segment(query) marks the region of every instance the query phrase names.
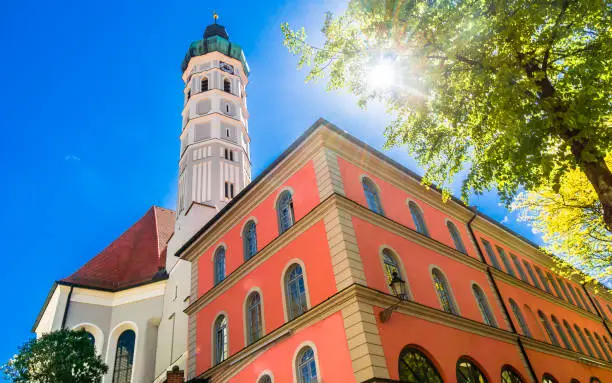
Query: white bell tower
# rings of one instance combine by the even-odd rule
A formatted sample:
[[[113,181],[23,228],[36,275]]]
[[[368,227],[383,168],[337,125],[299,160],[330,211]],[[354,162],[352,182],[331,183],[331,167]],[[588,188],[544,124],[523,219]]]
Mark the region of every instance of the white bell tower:
[[[208,26],[202,39],[191,43],[182,64],[182,78],[185,84],[180,141],[180,156],[175,231],[169,242],[166,260],[166,271],[169,275],[165,293],[163,312],[159,322],[154,383],[163,382],[164,372],[175,365],[185,371],[193,371],[194,366],[187,365],[187,337],[194,333],[195,321],[189,322],[184,310],[193,298],[191,291],[191,280],[197,280],[197,266],[177,258],[175,254],[186,242],[244,188],[251,182],[251,170],[248,127],[248,114],[245,89],[248,83],[249,68],[241,47],[231,42],[225,28],[217,23],[217,17],[215,13],[215,23]],[[189,365],[196,360],[191,357]]]

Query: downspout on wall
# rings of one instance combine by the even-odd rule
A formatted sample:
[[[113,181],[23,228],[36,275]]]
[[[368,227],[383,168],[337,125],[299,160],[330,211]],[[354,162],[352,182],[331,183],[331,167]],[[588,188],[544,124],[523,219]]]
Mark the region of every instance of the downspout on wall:
[[[67,320],[67,317],[71,300],[71,296],[73,292],[74,287],[72,286],[70,286],[69,294],[68,295],[66,304],[62,320],[61,329],[60,327],[61,330],[65,329],[65,325]]]
[[[526,363],[533,382],[538,382],[537,375],[530,361],[514,324],[511,318],[505,302],[502,297],[499,289],[490,269],[491,266],[487,263],[486,259],[472,228],[471,223],[477,218],[478,214],[476,207],[469,207],[473,211],[473,215],[467,223],[467,227],[473,243],[475,244],[477,251],[481,260],[486,266],[486,273],[493,287],[493,289],[498,299],[501,303],[501,306],[510,326],[512,332],[514,332],[517,336],[517,343],[522,356]]]

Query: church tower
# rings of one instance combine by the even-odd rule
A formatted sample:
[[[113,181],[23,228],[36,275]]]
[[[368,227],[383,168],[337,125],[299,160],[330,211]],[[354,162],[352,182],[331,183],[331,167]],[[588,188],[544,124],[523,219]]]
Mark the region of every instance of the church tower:
[[[248,83],[249,69],[241,47],[230,41],[225,28],[217,23],[215,17],[215,23],[206,28],[203,39],[192,43],[182,64],[182,77],[185,84],[180,153],[177,220],[181,221],[189,213],[193,204],[197,204],[215,213],[219,210],[249,183],[251,178],[248,125],[248,114],[245,89]]]
[[[163,313],[159,324],[154,383],[162,382],[165,377],[165,372],[175,365],[184,371],[187,367],[187,337],[195,333],[184,311],[192,299],[191,280],[197,280],[197,265],[175,257],[176,252],[229,202],[251,182],[251,170],[248,127],[248,113],[246,101],[246,87],[248,83],[249,68],[241,47],[231,41],[224,26],[218,25],[215,13],[215,22],[206,28],[202,39],[191,43],[181,67],[184,84],[184,103],[181,126],[178,189],[175,229],[167,247],[166,270],[169,276],[164,298]]]

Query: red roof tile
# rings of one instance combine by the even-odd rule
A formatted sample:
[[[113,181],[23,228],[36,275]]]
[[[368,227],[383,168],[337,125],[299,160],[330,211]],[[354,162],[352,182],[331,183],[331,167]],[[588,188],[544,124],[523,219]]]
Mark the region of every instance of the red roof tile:
[[[65,278],[59,281],[89,287],[110,290],[119,290],[151,281],[160,268],[165,266],[167,243],[173,232],[175,216],[173,211],[154,206],[147,213],[102,251],[69,277]]]

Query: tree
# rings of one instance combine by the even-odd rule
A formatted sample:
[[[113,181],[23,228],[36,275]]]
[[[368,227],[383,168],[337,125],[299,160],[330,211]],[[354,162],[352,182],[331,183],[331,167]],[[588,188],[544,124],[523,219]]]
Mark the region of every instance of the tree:
[[[522,188],[533,191],[546,187],[558,192],[562,176],[577,168],[583,172],[598,198],[606,229],[612,232],[612,173],[604,158],[612,149],[612,3],[598,0],[508,1],[466,0],[351,0],[346,11],[337,17],[328,12],[322,31],[326,39],[320,48],[309,44],[304,29],[292,30],[286,22],[281,27],[288,50],[299,57],[298,67],[311,66],[306,81],[328,78],[328,89],[347,88],[358,97],[361,106],[373,99],[383,100],[396,118],[386,129],[387,146],[405,145],[425,171],[424,183],[435,183],[446,191],[454,177],[465,170],[461,196],[466,201],[470,194],[496,188],[505,204],[509,204]]]
[[[589,283],[594,278],[604,281],[612,275],[612,234],[604,228],[601,206],[595,191],[588,183],[586,176],[580,169],[575,168],[570,170],[560,178],[560,186],[558,192],[547,186],[541,188],[533,192],[521,193],[513,204],[513,208],[519,210],[522,219],[529,222],[536,231],[541,233],[549,251],[561,257],[556,259],[556,271],[566,276],[577,275],[583,283]],[[612,166],[612,155],[606,158],[608,166]],[[578,272],[576,268],[587,271],[589,275]]]
[[[31,339],[19,348],[19,353],[2,367],[5,377],[17,383],[83,383],[100,382],[103,374],[107,372],[108,368],[103,362],[101,357],[96,354],[93,344],[88,334],[84,331],[60,330],[43,335],[40,339]]]

